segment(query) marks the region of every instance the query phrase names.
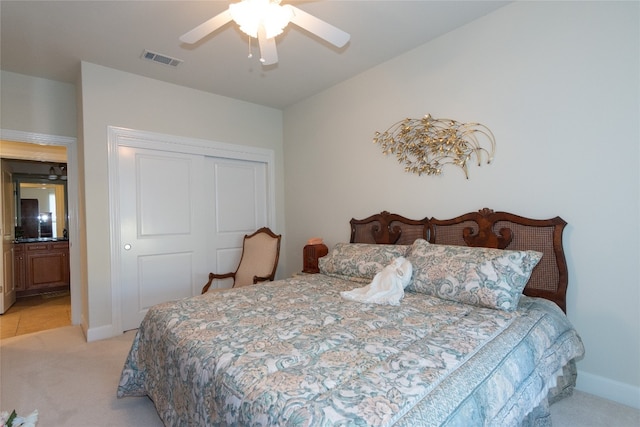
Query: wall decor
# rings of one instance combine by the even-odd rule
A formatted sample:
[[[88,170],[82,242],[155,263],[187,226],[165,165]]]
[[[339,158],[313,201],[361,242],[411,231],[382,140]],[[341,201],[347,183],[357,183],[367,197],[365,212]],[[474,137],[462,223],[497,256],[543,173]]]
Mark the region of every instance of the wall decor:
[[[464,172],[467,180],[469,176],[467,164],[474,156],[479,167],[485,157],[487,165],[492,162],[495,151],[495,139],[493,133],[484,125],[477,123],[463,123],[449,119],[435,119],[429,114],[419,119],[413,119],[407,118],[396,123],[384,132],[376,132],[373,142],[381,145],[384,155],[395,154],[399,163],[404,164],[406,172],[411,172],[420,175],[441,175],[443,165],[451,164],[459,166]]]

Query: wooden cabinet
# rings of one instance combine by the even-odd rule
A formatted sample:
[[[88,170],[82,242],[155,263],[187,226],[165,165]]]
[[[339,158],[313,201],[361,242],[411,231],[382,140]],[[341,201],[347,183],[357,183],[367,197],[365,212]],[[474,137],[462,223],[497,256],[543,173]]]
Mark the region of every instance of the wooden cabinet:
[[[14,261],[16,284],[19,296],[31,295],[64,289],[68,289],[70,282],[69,262],[68,255],[69,251],[68,242],[53,241],[49,242],[26,243],[18,244],[14,250]]]

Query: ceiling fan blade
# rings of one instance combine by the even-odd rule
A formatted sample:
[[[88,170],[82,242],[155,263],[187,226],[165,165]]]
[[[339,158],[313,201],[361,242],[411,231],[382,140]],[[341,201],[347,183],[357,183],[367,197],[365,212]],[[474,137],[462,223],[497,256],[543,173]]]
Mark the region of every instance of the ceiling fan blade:
[[[258,30],[258,39],[260,50],[261,57],[260,62],[264,65],[269,65],[274,64],[278,62],[278,57],[277,53],[275,37],[267,39],[266,36],[266,32],[263,26],[261,25]]]
[[[290,22],[306,30],[330,43],[339,48],[343,47],[350,40],[350,35],[334,26],[294,6],[288,5],[282,6],[292,8],[292,16]]]
[[[183,35],[179,38],[181,42],[192,44],[197,42],[203,38],[231,21],[232,19],[229,9],[228,9],[223,12],[206,21]]]

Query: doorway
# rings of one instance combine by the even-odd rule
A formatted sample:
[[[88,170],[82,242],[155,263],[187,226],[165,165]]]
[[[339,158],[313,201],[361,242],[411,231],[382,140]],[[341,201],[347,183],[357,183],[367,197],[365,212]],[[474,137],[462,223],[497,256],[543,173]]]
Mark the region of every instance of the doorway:
[[[77,142],[75,138],[52,135],[0,129],[0,157],[4,159],[38,161],[55,163],[68,165],[66,169],[68,193],[67,203],[68,207],[67,215],[68,219],[67,227],[69,246],[70,291],[69,292],[71,319],[71,324],[79,324],[82,316],[81,309],[82,305],[80,283],[80,256],[78,210]],[[2,271],[6,271],[3,265],[7,262],[3,260]]]
[[[61,291],[44,294],[18,298],[16,302],[2,315],[2,322],[0,322],[0,340],[2,340],[13,337],[71,325],[71,297],[68,291]]]

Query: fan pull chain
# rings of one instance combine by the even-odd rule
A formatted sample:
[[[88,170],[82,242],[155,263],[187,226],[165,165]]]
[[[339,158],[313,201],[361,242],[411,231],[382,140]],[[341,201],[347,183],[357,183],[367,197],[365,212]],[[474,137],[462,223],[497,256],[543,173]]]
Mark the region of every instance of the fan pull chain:
[[[250,60],[253,56],[251,50],[251,36],[249,36],[248,45],[249,50],[248,57]]]

